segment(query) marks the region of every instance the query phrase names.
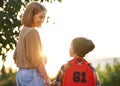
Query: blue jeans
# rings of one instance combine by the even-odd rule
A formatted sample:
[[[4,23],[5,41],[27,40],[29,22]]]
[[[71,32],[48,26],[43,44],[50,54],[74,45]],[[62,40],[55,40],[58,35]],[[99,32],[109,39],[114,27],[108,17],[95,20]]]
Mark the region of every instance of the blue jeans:
[[[19,69],[17,74],[16,77],[17,86],[44,86],[44,81],[40,73],[35,69]]]

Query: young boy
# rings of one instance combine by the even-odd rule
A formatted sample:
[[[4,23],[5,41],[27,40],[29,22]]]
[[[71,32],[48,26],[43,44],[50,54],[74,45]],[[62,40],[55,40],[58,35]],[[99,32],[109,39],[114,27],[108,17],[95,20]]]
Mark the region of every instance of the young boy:
[[[66,63],[67,64],[62,65],[62,66],[58,74],[56,79],[53,81],[52,86],[101,86],[96,71],[94,67],[84,59],[85,55],[87,54],[95,48],[95,46],[93,42],[89,39],[82,37],[78,37],[74,39],[73,39],[69,50],[70,56],[71,57],[72,57],[74,58]],[[79,65],[84,64],[82,67]],[[75,65],[75,66],[72,65],[76,64]],[[77,63],[77,67],[76,65]],[[90,71],[87,71],[88,70]]]

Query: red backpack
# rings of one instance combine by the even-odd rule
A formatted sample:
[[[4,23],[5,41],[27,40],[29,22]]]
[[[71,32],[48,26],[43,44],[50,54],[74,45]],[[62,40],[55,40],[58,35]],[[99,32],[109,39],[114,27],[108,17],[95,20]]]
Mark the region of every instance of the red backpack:
[[[68,62],[72,65],[67,69],[66,68],[66,72],[64,73],[62,86],[96,86],[96,79],[95,75],[93,71],[89,65],[91,63],[89,63],[82,58],[76,58],[78,59],[74,59]],[[81,63],[80,65],[78,62],[79,60]]]

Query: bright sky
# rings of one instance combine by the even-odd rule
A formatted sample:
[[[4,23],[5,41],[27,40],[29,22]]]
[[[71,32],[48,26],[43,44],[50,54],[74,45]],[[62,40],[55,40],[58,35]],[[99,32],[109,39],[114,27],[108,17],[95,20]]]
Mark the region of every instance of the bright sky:
[[[42,28],[43,47],[45,52],[48,56],[48,62],[47,69],[52,70],[53,73],[50,74],[55,74],[56,70],[54,73],[55,68],[58,68],[69,59],[69,52],[68,52],[71,40],[75,37],[79,36],[83,36],[91,39],[95,43],[96,47],[93,51],[86,56],[86,59],[95,59],[113,57],[120,57],[120,52],[119,54],[120,48],[119,43],[120,45],[120,38],[119,40],[120,35],[119,31],[120,27],[120,1],[118,0],[63,0],[62,3],[55,3],[47,5],[45,4],[48,10],[48,12],[47,12],[50,17],[48,26]],[[55,21],[55,25],[53,27],[52,25]]]
[[[76,37],[81,36],[89,38],[95,43],[96,47],[93,51],[86,56],[86,59],[95,59],[111,57],[120,57],[120,52],[119,54],[120,48],[120,38],[119,40],[120,34],[118,30],[120,29],[120,0],[63,0],[62,3],[54,2],[51,4],[46,3],[44,4],[48,10],[47,15],[50,16],[49,22],[48,24],[44,23],[42,29],[40,32],[41,37],[43,44],[43,48],[44,52],[48,58],[48,62],[46,66],[48,72],[51,77],[54,77],[57,72],[63,63],[65,63],[69,58],[69,48],[71,40]],[[7,63],[11,63],[10,59],[9,62],[5,62]],[[52,23],[56,22],[55,23],[55,24]]]
[[[92,39],[96,46],[95,50],[93,51],[94,56],[96,57],[96,56],[100,58],[101,57],[119,57],[120,55],[119,50],[120,52],[120,45],[119,47],[120,42],[119,38],[120,36],[119,32],[120,26],[120,1],[118,0],[73,0],[63,0],[61,4],[59,3],[53,3],[53,5],[46,5],[46,6],[48,10],[48,14],[50,17],[49,23],[50,21],[50,23],[55,22],[56,22],[54,26],[55,27],[50,26],[45,29],[43,27],[43,34],[49,35],[49,37],[51,36],[50,40],[55,39],[53,43],[54,46],[59,40],[59,46],[65,45],[65,43],[67,43],[72,40],[72,38],[79,36],[83,36]],[[67,45],[65,46],[67,47],[70,45]],[[58,36],[58,40],[57,38]],[[51,43],[50,45],[52,45]]]

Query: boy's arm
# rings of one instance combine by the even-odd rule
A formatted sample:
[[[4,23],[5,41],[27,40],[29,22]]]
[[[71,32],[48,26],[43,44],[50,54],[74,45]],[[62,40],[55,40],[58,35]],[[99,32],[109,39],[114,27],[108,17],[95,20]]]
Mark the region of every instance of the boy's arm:
[[[93,71],[96,77],[96,86],[101,86],[101,85],[98,74],[97,73],[95,68],[90,64],[89,65]]]
[[[64,72],[64,66],[62,66],[58,73],[58,74],[55,80],[53,81],[51,86],[62,86],[62,79]]]
[[[63,78],[65,72],[71,65],[68,63],[67,63],[63,65],[62,66],[55,80],[53,81],[51,86],[62,86]]]

